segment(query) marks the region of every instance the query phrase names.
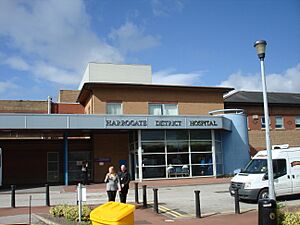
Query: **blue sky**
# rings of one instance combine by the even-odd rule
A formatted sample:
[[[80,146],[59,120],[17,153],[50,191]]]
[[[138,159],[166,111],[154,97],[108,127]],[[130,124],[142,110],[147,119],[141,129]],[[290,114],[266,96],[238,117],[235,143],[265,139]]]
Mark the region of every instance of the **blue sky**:
[[[266,71],[269,91],[300,92],[300,1],[296,0],[159,0],[53,0],[46,1],[36,0],[27,1],[0,0],[0,99],[45,99],[49,95],[56,98],[59,89],[77,89],[79,83],[87,63],[91,61],[102,62],[138,64],[151,64],[154,83],[213,86],[229,86],[241,90],[260,90],[259,62],[252,44],[258,39],[267,39]]]

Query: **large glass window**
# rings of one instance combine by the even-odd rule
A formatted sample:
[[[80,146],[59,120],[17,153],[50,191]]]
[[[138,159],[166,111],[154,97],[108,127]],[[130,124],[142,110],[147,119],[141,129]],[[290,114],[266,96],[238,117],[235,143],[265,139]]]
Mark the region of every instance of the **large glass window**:
[[[142,140],[144,141],[148,141],[163,140],[165,139],[165,131],[163,130],[144,130],[141,135]]]
[[[142,144],[142,148],[144,153],[165,153],[165,146],[164,142],[143,142]]]
[[[178,108],[177,104],[165,104],[153,103],[149,103],[148,110],[149,108],[149,114],[152,115],[178,115]]]
[[[210,130],[142,130],[141,133],[142,155],[143,178],[160,178],[177,177],[200,176],[209,176],[213,175],[213,167],[212,136]],[[217,164],[221,169],[223,165],[221,143],[216,148],[216,152],[218,159]],[[136,171],[138,171],[138,163],[136,163]],[[137,155],[135,159],[139,159]]]
[[[192,153],[193,152],[211,152],[212,150],[212,146],[211,141],[191,141],[190,144]]]
[[[184,140],[188,140],[189,138],[188,130],[167,130],[166,133],[167,142],[168,141]]]
[[[182,165],[189,164],[189,154],[168,154],[167,158],[168,162],[167,164],[170,165]]]
[[[167,151],[168,153],[173,152],[187,152],[189,151],[188,146],[188,142],[186,141],[175,141],[177,142],[172,141],[174,142],[167,142]]]
[[[165,178],[166,176],[166,168],[165,166],[163,167],[143,167],[143,177],[144,179],[151,178]]]
[[[122,103],[109,102],[107,103],[106,104],[106,113],[110,115],[121,115],[122,113]]]
[[[165,166],[166,162],[165,164],[165,159],[164,155],[158,154],[145,154],[143,155],[143,159],[142,163],[144,166],[155,165],[160,165]]]
[[[211,140],[211,131],[209,130],[191,130],[190,133],[190,137],[191,135],[190,139],[193,140]]]
[[[283,117],[281,116],[276,116],[275,119],[275,128],[280,128],[278,129],[283,128],[284,128]]]
[[[213,175],[213,166],[211,165],[193,165],[192,168],[192,175],[195,176],[209,176]]]

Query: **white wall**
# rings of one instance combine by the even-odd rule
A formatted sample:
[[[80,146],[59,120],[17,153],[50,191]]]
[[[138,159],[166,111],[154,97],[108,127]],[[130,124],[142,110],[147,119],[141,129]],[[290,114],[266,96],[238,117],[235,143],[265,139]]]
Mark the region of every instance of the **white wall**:
[[[148,84],[152,84],[152,74],[150,65],[141,65],[111,64],[89,63],[85,72],[82,80],[80,84],[79,89],[81,89],[84,83],[88,82],[95,83],[99,82],[118,83],[129,83]]]

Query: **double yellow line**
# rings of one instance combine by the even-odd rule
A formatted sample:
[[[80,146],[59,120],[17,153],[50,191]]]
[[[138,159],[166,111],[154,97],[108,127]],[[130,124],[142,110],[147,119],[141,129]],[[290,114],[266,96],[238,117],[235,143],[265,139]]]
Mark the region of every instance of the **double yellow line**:
[[[191,215],[187,214],[182,214],[178,212],[168,208],[164,206],[161,206],[160,204],[159,209],[160,211],[169,215],[173,217],[174,218],[179,218],[188,217]]]

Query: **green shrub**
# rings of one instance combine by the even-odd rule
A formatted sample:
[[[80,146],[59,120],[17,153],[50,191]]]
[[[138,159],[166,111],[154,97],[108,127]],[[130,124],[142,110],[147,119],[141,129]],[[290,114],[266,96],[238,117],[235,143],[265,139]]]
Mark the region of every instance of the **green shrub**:
[[[68,206],[66,205],[58,205],[54,207],[51,207],[50,210],[50,214],[54,216],[55,217],[63,217],[64,215],[64,209]]]
[[[55,217],[63,217],[70,221],[78,221],[78,206],[66,205],[58,205],[54,207],[51,207],[50,210],[50,214]],[[82,212],[82,221],[85,221],[90,222],[89,215],[91,211],[91,210],[87,205],[83,205]]]
[[[284,220],[282,221],[282,225],[299,225],[300,223],[300,211],[296,212],[285,212],[284,216]]]
[[[289,211],[283,207],[281,207],[277,210],[278,218],[278,224],[281,225],[299,225],[300,223],[300,210],[296,211]]]

